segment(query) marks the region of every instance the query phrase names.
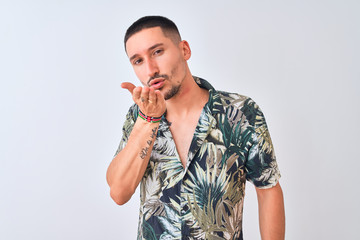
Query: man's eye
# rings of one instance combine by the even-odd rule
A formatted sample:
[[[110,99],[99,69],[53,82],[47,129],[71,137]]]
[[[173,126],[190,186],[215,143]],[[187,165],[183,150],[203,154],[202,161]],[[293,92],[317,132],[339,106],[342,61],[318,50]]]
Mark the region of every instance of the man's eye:
[[[154,55],[160,55],[158,54],[162,53],[163,50],[161,49],[156,50],[154,51]]]
[[[141,59],[138,59],[134,61],[133,64],[136,65],[140,64],[142,61]]]

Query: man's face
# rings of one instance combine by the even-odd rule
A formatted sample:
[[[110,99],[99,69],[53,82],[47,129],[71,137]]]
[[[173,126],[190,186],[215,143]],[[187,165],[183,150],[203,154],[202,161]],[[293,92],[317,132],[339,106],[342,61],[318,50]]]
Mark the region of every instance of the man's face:
[[[190,56],[184,47],[184,42],[175,43],[168,37],[166,37],[160,27],[155,27],[142,30],[130,37],[126,43],[127,54],[138,78],[144,86],[152,87],[156,90],[160,90],[164,95],[166,100],[176,95],[180,88],[182,82],[186,76],[187,66],[186,61]],[[185,48],[189,46],[185,43]]]

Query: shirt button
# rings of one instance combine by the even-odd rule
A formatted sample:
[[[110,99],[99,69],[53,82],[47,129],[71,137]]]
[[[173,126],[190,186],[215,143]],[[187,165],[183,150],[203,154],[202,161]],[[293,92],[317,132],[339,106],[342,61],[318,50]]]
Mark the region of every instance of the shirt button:
[[[189,210],[189,209],[188,205],[186,205],[182,207],[181,213],[184,214]]]

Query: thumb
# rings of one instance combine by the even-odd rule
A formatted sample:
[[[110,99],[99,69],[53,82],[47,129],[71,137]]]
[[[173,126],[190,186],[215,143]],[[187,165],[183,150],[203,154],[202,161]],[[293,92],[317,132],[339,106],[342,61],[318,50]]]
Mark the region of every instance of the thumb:
[[[129,82],[123,82],[121,85],[121,87],[128,90],[132,95],[133,92],[134,87],[135,89],[135,85]]]

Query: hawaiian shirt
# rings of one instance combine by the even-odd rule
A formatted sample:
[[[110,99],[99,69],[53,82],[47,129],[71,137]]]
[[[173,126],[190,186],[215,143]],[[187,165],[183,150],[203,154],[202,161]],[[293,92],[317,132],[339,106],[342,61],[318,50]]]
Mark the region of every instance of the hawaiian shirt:
[[[198,85],[209,90],[209,100],[203,109],[193,136],[188,155],[186,167],[182,166],[166,117],[162,118],[147,168],[140,184],[140,212],[138,230],[138,239],[154,240],[175,239],[243,239],[242,226],[242,219],[245,183],[247,179],[259,188],[270,188],[277,184],[280,174],[275,157],[272,143],[264,116],[258,106],[251,98],[237,94],[217,91],[206,81],[197,77],[193,77]],[[128,112],[123,129],[123,136],[116,154],[125,146],[138,115],[138,105],[133,105]]]

